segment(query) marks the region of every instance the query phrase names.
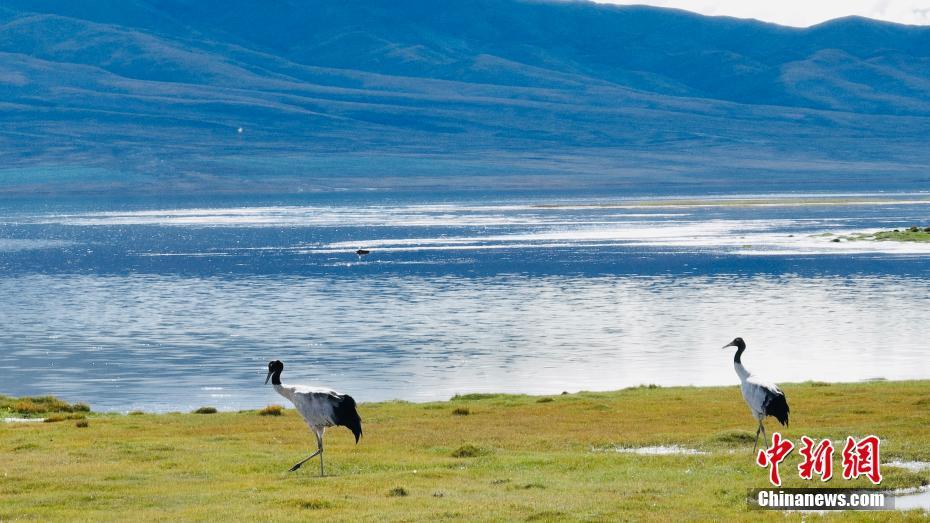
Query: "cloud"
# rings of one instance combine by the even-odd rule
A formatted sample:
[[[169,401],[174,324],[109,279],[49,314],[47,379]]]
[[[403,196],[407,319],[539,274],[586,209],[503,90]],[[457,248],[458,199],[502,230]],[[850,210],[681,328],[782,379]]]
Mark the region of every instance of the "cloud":
[[[846,16],[855,15],[906,24],[923,25],[930,25],[930,0],[825,0],[821,1],[801,0],[760,1],[744,0],[648,0],[636,1],[614,0],[594,0],[602,3],[625,4],[642,4],[683,9],[713,16],[732,16],[742,18],[752,18],[769,22],[800,27],[813,25],[832,19]]]

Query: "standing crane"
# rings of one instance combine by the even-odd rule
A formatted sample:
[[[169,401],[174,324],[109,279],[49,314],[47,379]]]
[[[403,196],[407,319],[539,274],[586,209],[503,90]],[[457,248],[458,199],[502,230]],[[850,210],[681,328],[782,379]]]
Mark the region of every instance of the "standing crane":
[[[756,433],[756,440],[753,451],[754,455],[758,446],[760,430],[764,440],[768,440],[763,423],[764,417],[773,416],[784,426],[788,427],[789,419],[789,407],[784,394],[777,385],[761,381],[750,373],[741,363],[741,356],[747,346],[742,338],[738,337],[722,348],[737,347],[734,359],[734,368],[741,382],[741,392],[754,417],[758,420],[758,427]]]
[[[296,408],[316,436],[318,445],[318,450],[289,469],[289,473],[295,471],[308,461],[319,454],[320,460],[320,476],[324,476],[323,451],[323,439],[325,428],[333,426],[346,426],[353,434],[357,443],[362,434],[361,419],[356,409],[355,400],[350,396],[327,389],[310,387],[301,385],[283,385],[279,379],[284,366],[281,361],[275,360],[268,363],[268,373],[265,384],[270,380],[278,393],[289,400]]]

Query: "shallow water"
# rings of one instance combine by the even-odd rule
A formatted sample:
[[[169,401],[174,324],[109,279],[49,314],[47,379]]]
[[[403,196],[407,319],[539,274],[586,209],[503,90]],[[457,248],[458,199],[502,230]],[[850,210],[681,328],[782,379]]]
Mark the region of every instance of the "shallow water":
[[[930,488],[923,487],[912,492],[910,491],[898,493],[894,495],[894,506],[895,510],[907,511],[908,510],[916,510],[930,511]]]
[[[902,468],[909,471],[915,472],[919,472],[923,471],[930,470],[930,462],[922,461],[893,461],[885,464],[887,466],[893,467]]]
[[[537,201],[312,205],[105,209],[16,207],[0,211],[0,393],[53,394],[88,402],[97,410],[188,410],[205,404],[227,409],[256,407],[279,399],[263,382],[268,359],[285,361],[284,381],[324,384],[352,393],[358,400],[434,400],[465,392],[559,393],[647,384],[735,384],[730,352],[719,349],[737,335],[748,341],[745,363],[775,381],[930,378],[924,340],[930,288],[930,244],[830,241],[839,234],[923,224],[930,204],[908,195],[889,202],[886,194],[872,201],[838,205],[698,205],[668,202]],[[373,252],[362,260],[353,253],[360,246]]]
[[[676,445],[669,445],[665,446],[628,447],[619,447],[607,449],[602,449],[602,451],[608,451],[620,453],[625,453],[649,456],[687,455],[704,455],[706,452],[695,449],[683,447]]]

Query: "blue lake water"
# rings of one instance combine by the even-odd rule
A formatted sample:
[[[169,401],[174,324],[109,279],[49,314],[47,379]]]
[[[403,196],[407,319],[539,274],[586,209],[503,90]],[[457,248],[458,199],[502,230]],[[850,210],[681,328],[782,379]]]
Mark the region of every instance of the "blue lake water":
[[[466,196],[384,200],[357,198],[246,202],[216,200],[178,206],[141,201],[128,206],[16,201],[0,206],[0,393],[54,394],[91,403],[96,410],[188,410],[205,404],[227,409],[252,408],[280,400],[263,382],[268,359],[285,361],[284,382],[328,385],[364,401],[396,398],[422,402],[475,391],[541,393],[613,389],[642,384],[734,384],[730,353],[719,348],[737,335],[747,339],[746,365],[776,382],[930,378],[926,336],[930,295],[930,244],[830,241],[842,234],[930,223],[928,195],[856,195],[853,203],[836,203],[848,195],[823,195],[830,205],[809,205],[791,198],[750,195],[753,204],[721,205],[719,200],[615,199],[532,197],[501,199]],[[371,249],[362,260],[353,251]]]

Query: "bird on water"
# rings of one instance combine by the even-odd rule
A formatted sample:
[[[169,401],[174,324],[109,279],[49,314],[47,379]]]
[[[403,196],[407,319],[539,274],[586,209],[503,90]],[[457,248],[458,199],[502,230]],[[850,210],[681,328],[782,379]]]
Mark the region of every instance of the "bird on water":
[[[360,259],[364,256],[370,254],[370,250],[363,249],[359,249],[355,252],[359,258]]]
[[[734,358],[734,368],[741,382],[741,392],[754,417],[758,420],[758,427],[756,433],[756,440],[753,451],[754,455],[758,446],[760,431],[765,441],[768,439],[764,429],[763,420],[768,416],[773,416],[784,426],[788,427],[789,419],[789,407],[784,394],[777,385],[759,380],[742,365],[741,356],[747,346],[742,338],[738,337],[722,348],[736,347],[736,352]]]
[[[324,476],[323,454],[324,450],[323,439],[325,428],[335,426],[345,426],[352,432],[357,444],[362,434],[361,419],[356,409],[356,401],[350,396],[327,389],[297,385],[283,385],[279,379],[284,367],[283,363],[277,359],[268,363],[268,373],[265,384],[270,380],[277,392],[292,403],[317,437],[318,450],[289,469],[290,473],[295,471],[308,461],[319,454],[320,460],[320,476]]]

